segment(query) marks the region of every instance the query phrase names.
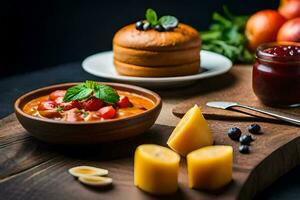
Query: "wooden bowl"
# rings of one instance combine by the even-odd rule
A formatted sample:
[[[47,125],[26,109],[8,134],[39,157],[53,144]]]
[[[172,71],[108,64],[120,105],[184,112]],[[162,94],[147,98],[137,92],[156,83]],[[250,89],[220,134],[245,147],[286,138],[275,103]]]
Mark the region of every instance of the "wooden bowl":
[[[79,83],[65,83],[67,84],[62,84],[45,87],[30,92],[18,98],[15,103],[14,107],[17,118],[23,127],[34,137],[45,142],[59,144],[95,144],[127,138],[143,133],[154,124],[161,110],[162,102],[158,94],[146,89],[139,87],[125,84],[113,83],[103,83],[116,89],[134,93],[141,95],[152,100],[156,104],[153,108],[139,114],[120,119],[114,119],[105,121],[89,122],[73,122],[57,121],[50,119],[40,118],[32,116],[23,112],[22,109],[26,103],[40,96],[47,95],[53,91],[62,89],[66,89]]]

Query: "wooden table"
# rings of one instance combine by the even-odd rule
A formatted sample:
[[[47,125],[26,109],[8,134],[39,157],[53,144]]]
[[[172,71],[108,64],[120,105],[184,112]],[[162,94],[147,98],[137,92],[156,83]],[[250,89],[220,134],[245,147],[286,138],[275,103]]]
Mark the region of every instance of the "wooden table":
[[[158,91],[163,99],[163,109],[157,121],[157,125],[153,126],[148,132],[140,136],[123,141],[93,146],[69,147],[71,146],[55,146],[39,142],[28,135],[16,120],[14,115],[10,115],[0,121],[0,199],[97,199],[157,199],[157,197],[146,194],[133,186],[133,164],[132,155],[137,145],[145,143],[156,143],[164,145],[169,135],[179,120],[178,118],[171,114],[173,107],[185,100],[198,97],[200,91],[203,96],[209,95],[212,90],[223,90],[228,84],[224,84],[221,88],[214,88],[214,81],[221,80],[225,76],[233,76],[232,72],[215,79],[203,80],[189,87],[177,88],[169,90]],[[99,190],[84,186],[79,183],[67,173],[67,169],[78,165],[91,165],[110,169],[110,175],[114,180],[113,186],[105,190]],[[197,199],[201,197],[204,199],[221,198],[233,199],[239,197],[250,197],[248,193],[244,196],[239,196],[239,191],[244,180],[240,179],[232,183],[225,191],[221,191],[217,193],[208,193],[200,191],[188,189],[184,158],[181,163],[181,168],[179,177],[180,187],[179,191],[175,194],[164,198],[173,199]],[[214,126],[216,130],[224,132],[226,127]],[[86,75],[79,78],[83,80],[90,77]],[[213,125],[217,120],[209,120]],[[250,68],[245,66],[235,67],[236,68]],[[211,85],[207,87],[207,82]]]

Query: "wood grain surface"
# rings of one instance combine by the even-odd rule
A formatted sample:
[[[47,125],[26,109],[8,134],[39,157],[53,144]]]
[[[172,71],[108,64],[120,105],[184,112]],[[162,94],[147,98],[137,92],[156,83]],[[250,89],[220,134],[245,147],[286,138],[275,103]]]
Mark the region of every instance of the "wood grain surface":
[[[239,197],[250,196],[264,189],[282,175],[300,163],[300,128],[274,119],[270,117],[250,111],[251,115],[247,115],[243,109],[232,109],[231,111],[212,108],[205,105],[207,101],[231,101],[243,104],[294,115],[300,116],[300,108],[271,108],[262,104],[253,93],[251,83],[252,73],[250,67],[235,67],[230,73],[220,77],[220,79],[210,79],[206,86],[198,89],[199,94],[188,100],[182,102],[173,108],[173,113],[177,116],[183,116],[188,109],[197,103],[201,108],[203,113],[210,123],[211,128],[219,127],[224,130],[220,132],[214,131],[215,137],[223,143],[232,144],[237,151],[238,145],[236,142],[232,142],[225,134],[227,129],[234,126],[240,127],[243,133],[247,133],[247,126],[255,122],[260,124],[263,130],[263,134],[255,136],[256,140],[251,144],[251,154],[247,155],[235,154],[235,165],[243,169],[248,169],[249,176],[241,188]],[[222,88],[220,91],[218,88]]]
[[[45,199],[117,199],[157,199],[158,197],[145,193],[138,189],[133,184],[133,154],[135,149],[139,144],[150,143],[154,143],[166,146],[166,142],[170,134],[174,127],[159,125],[155,125],[147,132],[142,135],[129,139],[117,142],[91,146],[55,146],[40,142],[30,136],[21,126],[16,120],[15,116],[13,115],[0,121],[1,126],[0,131],[0,189],[1,199]],[[247,176],[249,169],[235,166],[234,177],[234,181],[227,187],[214,193],[210,193],[203,191],[189,189],[187,185],[187,173],[185,161],[183,158],[181,162],[179,180],[180,188],[176,194],[162,197],[164,199],[213,199],[219,197],[227,199],[233,199],[238,192]],[[104,190],[94,189],[81,184],[68,174],[67,170],[72,167],[80,165],[90,165],[107,169],[111,172],[109,174],[114,180],[113,186]],[[223,143],[220,139],[216,143]]]
[[[180,103],[174,107],[172,111],[175,115],[180,117],[183,116],[186,111],[195,104],[198,104],[202,109],[202,111],[207,119],[211,119],[240,120],[252,120],[271,121],[276,122],[270,117],[250,111],[254,116],[250,116],[243,113],[245,111],[242,109],[233,109],[241,112],[226,111],[209,107],[205,105],[209,101],[225,101],[236,102],[242,104],[249,105],[269,110],[277,111],[289,114],[293,114],[300,115],[300,107],[296,108],[273,108],[263,105],[255,95],[252,89],[252,67],[244,67],[234,67],[228,74],[210,79],[203,87],[198,87],[197,90],[198,95],[196,95],[189,99]],[[263,118],[261,119],[257,119],[257,115]]]
[[[250,81],[249,76],[251,72],[248,67],[239,67],[224,75],[214,78],[201,81],[196,84],[185,89],[180,88],[172,90],[159,92],[165,104],[158,122],[172,125],[177,121],[170,115],[170,107],[184,99],[192,98],[173,110],[182,115],[194,103],[201,105],[214,136],[216,144],[225,144],[234,146],[234,160],[233,181],[226,187],[218,191],[212,192],[188,189],[185,159],[181,161],[179,177],[179,188],[178,192],[170,196],[159,197],[147,194],[136,188],[133,184],[133,153],[138,144],[149,143],[165,145],[168,138],[174,127],[163,125],[154,125],[150,130],[143,134],[133,138],[121,141],[92,146],[55,146],[40,142],[32,138],[21,126],[16,119],[15,114],[0,120],[0,199],[10,200],[29,199],[79,199],[192,199],[250,199],[258,192],[264,189],[280,176],[287,172],[293,167],[300,163],[300,131],[299,127],[292,126],[267,118],[260,119],[227,111],[215,110],[210,111],[203,106],[207,100],[218,100],[222,97],[226,100],[242,100],[238,102],[245,103],[239,96],[233,97],[229,95],[238,95],[247,92],[251,95],[252,91],[244,89],[236,91],[231,87],[241,87],[242,82],[240,78]],[[90,165],[108,169],[114,182],[112,187],[101,190],[82,185],[66,172],[69,168],[78,165]],[[237,152],[238,143],[229,140],[226,134],[228,128],[238,125],[245,134],[248,125],[258,121],[261,126],[264,134],[256,136],[256,140],[251,144],[251,154],[243,155]],[[298,109],[292,109],[287,112],[299,113]],[[248,105],[260,105],[258,101],[252,104]]]

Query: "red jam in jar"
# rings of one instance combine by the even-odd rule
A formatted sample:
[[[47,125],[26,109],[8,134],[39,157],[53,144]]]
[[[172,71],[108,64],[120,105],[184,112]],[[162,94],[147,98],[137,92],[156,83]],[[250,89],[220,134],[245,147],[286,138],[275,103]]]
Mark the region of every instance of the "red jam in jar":
[[[256,53],[256,61],[253,67],[253,72],[252,76],[253,80],[252,84],[254,92],[259,99],[265,104],[272,106],[293,106],[300,105],[300,43],[292,43],[282,42],[280,43],[272,43],[264,44],[258,47]]]

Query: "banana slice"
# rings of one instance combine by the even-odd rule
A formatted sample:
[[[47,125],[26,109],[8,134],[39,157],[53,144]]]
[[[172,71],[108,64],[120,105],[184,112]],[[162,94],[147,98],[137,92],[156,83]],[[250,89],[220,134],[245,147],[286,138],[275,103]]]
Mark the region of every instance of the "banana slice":
[[[71,168],[68,170],[70,174],[76,177],[87,176],[103,176],[108,174],[108,170],[94,167],[88,166],[79,166]]]
[[[112,178],[107,177],[93,176],[80,176],[78,180],[84,184],[97,187],[101,187],[106,186],[112,184]]]

